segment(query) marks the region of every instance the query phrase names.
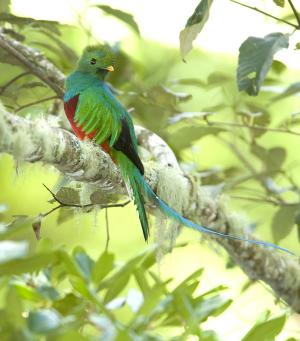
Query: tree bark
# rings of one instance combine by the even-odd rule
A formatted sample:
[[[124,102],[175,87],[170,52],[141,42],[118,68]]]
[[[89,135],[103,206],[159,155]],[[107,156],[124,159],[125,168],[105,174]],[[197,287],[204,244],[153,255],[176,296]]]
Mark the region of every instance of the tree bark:
[[[87,141],[81,142],[72,134],[60,128],[51,126],[46,120],[42,119],[31,121],[8,113],[2,108],[0,112],[0,152],[8,153],[14,156],[18,161],[39,162],[54,166],[61,172],[69,176],[74,180],[93,184],[103,190],[115,194],[125,195],[126,190],[117,168],[108,155],[98,147]],[[179,168],[173,153],[167,145],[156,135],[137,126],[136,131],[138,139],[151,156],[151,160],[144,162],[146,170],[146,179],[155,190],[165,200],[171,199],[170,205],[178,205],[178,202],[172,202],[172,198],[180,197],[181,213],[186,217],[201,224],[211,227],[218,231],[250,239],[255,239],[247,229],[247,223],[242,216],[231,212],[224,203],[222,196],[213,197],[206,191],[184,175]],[[243,242],[211,237],[226,249],[232,259],[237,263],[252,280],[261,280],[273,288],[275,294],[285,300],[295,311],[300,312],[300,266],[298,260],[293,257],[269,248]]]
[[[47,120],[41,119],[32,121],[10,114],[0,107],[0,152],[12,154],[16,160],[34,162],[39,161],[55,167],[61,172],[69,176],[74,180],[93,184],[108,193],[125,195],[126,190],[117,168],[108,155],[98,147],[89,142],[81,142],[72,134],[58,127],[51,126]],[[146,151],[142,155],[146,171],[146,179],[158,195],[186,217],[205,226],[211,227],[220,232],[230,234],[249,239],[254,239],[247,227],[249,225],[242,216],[231,211],[224,202],[222,195],[216,195],[197,185],[195,179],[185,176],[179,167],[173,153],[163,140],[154,134],[140,127],[135,127],[139,143]],[[298,258],[290,256],[272,249],[249,243],[211,237],[226,249],[230,256],[244,271],[252,280],[262,280],[272,288],[275,294],[287,302],[296,312],[300,313],[300,267]],[[64,75],[50,62],[38,52],[6,36],[0,30],[0,46],[20,61],[24,67],[47,84],[59,97],[63,96],[63,90]]]

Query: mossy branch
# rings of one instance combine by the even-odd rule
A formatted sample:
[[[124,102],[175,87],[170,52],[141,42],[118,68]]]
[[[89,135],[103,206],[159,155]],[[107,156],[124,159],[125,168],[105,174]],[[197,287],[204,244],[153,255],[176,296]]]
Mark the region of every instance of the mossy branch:
[[[39,161],[55,167],[75,180],[93,184],[104,189],[106,194],[109,190],[113,193],[126,194],[125,188],[117,168],[108,156],[98,147],[89,142],[81,142],[72,134],[60,128],[51,126],[47,120],[41,119],[32,121],[10,114],[2,108],[0,112],[0,152],[8,153],[12,155],[18,160],[33,162]],[[151,156],[145,163],[147,180],[163,199],[170,199],[169,193],[180,193],[180,209],[185,216],[204,225],[212,227],[218,231],[253,239],[247,228],[248,223],[239,215],[231,212],[224,203],[222,196],[213,197],[181,172],[176,162],[174,155],[167,145],[158,136],[139,127],[135,130],[139,140]],[[227,250],[229,254],[251,279],[263,281],[272,287],[276,295],[282,298],[296,311],[300,313],[300,266],[297,260],[292,257],[274,250],[249,243],[213,238]],[[161,164],[161,160],[168,160],[167,163]]]
[[[72,134],[58,127],[51,126],[47,120],[41,119],[32,121],[10,114],[0,107],[0,152],[12,154],[16,160],[34,162],[40,161],[48,165],[56,167],[59,171],[78,181],[92,184],[104,190],[106,195],[109,191],[114,194],[126,194],[126,190],[118,170],[110,158],[98,147],[89,142],[81,142]],[[250,239],[255,239],[248,230],[249,223],[240,215],[233,212],[227,207],[226,202],[222,196],[214,196],[208,193],[191,178],[184,175],[180,169],[173,153],[163,140],[154,134],[140,127],[136,127],[136,132],[140,145],[149,153],[142,153],[146,171],[146,178],[149,183],[162,198],[188,218],[219,231]],[[244,271],[252,280],[261,280],[273,288],[275,294],[287,302],[296,312],[300,313],[300,266],[298,260],[280,252],[257,245],[225,239],[213,238],[227,250],[230,256]],[[42,80],[61,98],[63,94],[63,84],[65,76],[50,62],[37,51],[6,36],[0,29],[0,46],[20,61],[24,68]]]

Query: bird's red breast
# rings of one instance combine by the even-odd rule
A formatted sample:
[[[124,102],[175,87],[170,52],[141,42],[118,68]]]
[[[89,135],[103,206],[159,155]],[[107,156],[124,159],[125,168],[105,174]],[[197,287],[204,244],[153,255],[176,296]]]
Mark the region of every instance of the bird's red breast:
[[[75,134],[78,138],[78,139],[82,140],[86,137],[90,139],[92,139],[94,136],[96,132],[94,131],[87,135],[86,134],[83,130],[81,126],[79,126],[75,123],[74,118],[76,111],[77,106],[79,97],[79,94],[76,95],[69,100],[70,101],[64,102],[64,109],[67,117]],[[103,143],[102,142],[101,146],[104,151],[109,154],[111,154],[111,150],[108,142],[107,141]]]

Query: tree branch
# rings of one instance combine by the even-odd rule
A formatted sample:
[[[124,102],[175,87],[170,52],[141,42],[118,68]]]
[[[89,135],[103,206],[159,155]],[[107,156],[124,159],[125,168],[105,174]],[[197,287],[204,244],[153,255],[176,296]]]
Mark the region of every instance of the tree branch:
[[[300,27],[300,26],[294,24],[285,20],[272,15],[271,14],[261,10],[257,8],[240,2],[235,0],[230,0],[230,1],[239,5],[255,11],[273,19],[277,20],[278,21],[286,24],[293,27],[298,30]]]
[[[89,142],[80,142],[71,133],[56,127],[51,127],[47,121],[42,119],[31,121],[8,113],[2,108],[0,112],[0,152],[12,154],[16,159],[32,162],[41,161],[46,164],[52,165],[75,180],[90,183],[109,192],[124,195],[126,191],[118,171],[111,159],[98,147]],[[226,206],[221,196],[215,198],[184,176],[174,161],[174,155],[162,140],[144,129],[138,128],[136,130],[139,141],[143,141],[143,145],[151,155],[151,161],[145,162],[146,174],[146,179],[163,199],[170,193],[174,193],[174,197],[180,197],[182,213],[187,217],[204,225],[212,227],[218,231],[253,239],[247,228],[247,224],[242,217],[231,212]],[[235,261],[251,279],[263,281],[272,287],[276,295],[283,298],[295,311],[300,312],[300,267],[298,261],[287,255],[268,248],[243,242],[228,240],[217,238],[212,238],[224,247]],[[173,166],[161,165],[159,160],[165,159],[172,160]],[[170,202],[171,207],[176,203]],[[158,144],[154,143],[155,138]]]
[[[298,29],[300,29],[300,18],[299,14],[296,9],[292,1],[293,0],[288,0],[290,6],[293,12],[295,17],[298,24]]]
[[[62,129],[52,126],[44,119],[32,121],[10,114],[0,107],[0,152],[8,153],[21,161],[35,162],[39,161],[55,167],[60,171],[74,180],[92,184],[102,190],[107,197],[107,193],[125,195],[126,190],[117,168],[108,155],[98,147],[89,142],[81,142],[72,134]],[[246,238],[253,239],[247,228],[248,223],[239,215],[231,211],[224,203],[222,196],[217,197],[198,186],[196,181],[182,173],[170,148],[156,135],[142,128],[135,127],[139,143],[148,151],[148,158],[143,159],[146,171],[146,179],[159,195],[172,206],[177,208],[183,215],[190,219],[220,231]],[[213,238],[226,249],[229,254],[252,280],[261,280],[272,287],[276,295],[285,300],[295,311],[300,312],[300,266],[297,260],[285,254],[261,246],[238,241]],[[61,98],[63,94],[64,75],[38,52],[6,36],[0,29],[0,47],[5,49],[21,62],[28,70],[47,84]]]
[[[61,98],[63,97],[63,87],[65,76],[50,62],[37,50],[29,47],[5,35],[0,27],[0,48],[5,50],[17,59],[20,63],[24,65],[25,69],[28,70],[44,82]]]

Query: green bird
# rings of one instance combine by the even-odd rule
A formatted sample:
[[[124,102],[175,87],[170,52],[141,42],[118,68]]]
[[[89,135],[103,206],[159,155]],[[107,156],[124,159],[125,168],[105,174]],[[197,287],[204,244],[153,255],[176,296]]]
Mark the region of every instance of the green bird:
[[[132,120],[129,114],[119,101],[115,98],[105,81],[107,74],[114,70],[114,56],[110,47],[106,45],[99,45],[86,47],[74,72],[66,78],[66,91],[64,97],[64,106],[66,114],[74,132],[79,139],[87,138],[92,140],[106,151],[118,166],[122,176],[133,197],[137,209],[145,241],[149,239],[149,225],[145,208],[145,199],[153,203],[168,217],[175,220],[186,227],[194,229],[200,232],[220,237],[268,246],[290,253],[290,251],[273,244],[256,240],[250,240],[230,235],[224,234],[209,228],[194,223],[176,212],[155,194],[144,178],[144,166],[138,154],[137,140]]]

